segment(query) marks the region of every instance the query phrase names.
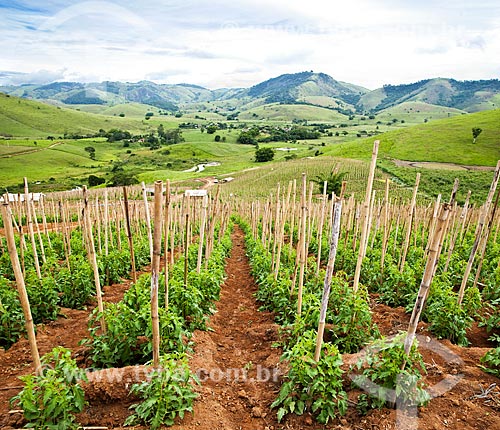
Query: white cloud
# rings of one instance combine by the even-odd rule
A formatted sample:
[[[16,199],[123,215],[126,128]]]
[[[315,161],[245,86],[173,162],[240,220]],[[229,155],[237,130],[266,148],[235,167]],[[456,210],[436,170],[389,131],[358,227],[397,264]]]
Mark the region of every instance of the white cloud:
[[[500,8],[493,0],[465,1],[423,0],[416,2],[390,0],[345,2],[328,0],[241,0],[237,2],[228,0],[99,1],[74,2],[67,0],[48,1],[43,4],[29,0],[22,3],[15,1],[0,7],[5,18],[0,27],[0,46],[3,70],[35,74],[42,70],[40,78],[90,81],[107,79],[132,81],[150,79],[171,83],[186,82],[212,87],[247,86],[280,74],[309,70],[326,72],[336,79],[374,88],[386,83],[401,83],[439,76],[460,79],[500,78]]]

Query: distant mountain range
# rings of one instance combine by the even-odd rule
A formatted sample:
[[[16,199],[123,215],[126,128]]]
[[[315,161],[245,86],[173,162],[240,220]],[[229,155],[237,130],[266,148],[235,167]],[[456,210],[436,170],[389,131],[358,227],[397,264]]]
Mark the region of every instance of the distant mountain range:
[[[285,74],[268,80],[248,88],[227,88],[211,90],[196,85],[186,84],[159,84],[148,81],[129,83],[107,81],[99,83],[57,82],[44,85],[34,85],[6,86],[0,87],[0,92],[20,97],[73,107],[81,105],[114,105],[135,102],[153,106],[171,112],[180,111],[194,111],[206,108],[207,104],[216,104],[222,112],[242,112],[262,105],[274,103],[287,104],[304,104],[318,106],[334,110],[344,114],[357,113],[377,113],[407,102],[418,102],[471,112],[495,109],[500,105],[500,80],[461,81],[441,78],[423,80],[415,83],[402,85],[388,85],[372,91],[356,85],[339,81],[324,73],[302,72],[293,74]]]

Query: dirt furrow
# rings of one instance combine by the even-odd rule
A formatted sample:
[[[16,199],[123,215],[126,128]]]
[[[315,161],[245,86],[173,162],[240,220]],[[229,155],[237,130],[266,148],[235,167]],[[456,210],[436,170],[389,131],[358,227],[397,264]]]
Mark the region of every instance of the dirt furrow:
[[[231,255],[227,260],[226,269],[227,278],[222,287],[220,300],[217,304],[217,310],[210,320],[208,331],[196,331],[194,335],[195,351],[190,361],[191,370],[199,376],[201,384],[197,389],[199,396],[195,403],[193,415],[188,416],[173,429],[224,429],[263,430],[276,425],[275,413],[268,410],[279,389],[279,361],[281,350],[272,346],[278,337],[277,326],[273,321],[273,314],[259,311],[259,306],[254,297],[257,287],[250,273],[250,267],[245,253],[244,234],[237,226],[232,236],[233,244]]]

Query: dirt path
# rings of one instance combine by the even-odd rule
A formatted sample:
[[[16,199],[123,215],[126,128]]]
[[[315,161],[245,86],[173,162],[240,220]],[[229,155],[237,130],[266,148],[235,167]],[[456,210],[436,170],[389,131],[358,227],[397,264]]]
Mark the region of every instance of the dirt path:
[[[462,165],[451,163],[432,162],[420,161],[409,161],[403,160],[393,159],[394,164],[398,167],[424,168],[438,170],[452,170],[475,171],[494,171],[496,167],[492,166],[482,166]]]
[[[275,413],[269,411],[269,406],[274,400],[279,389],[278,375],[280,371],[278,366],[281,350],[271,347],[278,337],[277,326],[273,321],[273,315],[267,312],[259,312],[259,306],[253,295],[257,289],[255,282],[251,276],[249,264],[245,253],[243,232],[237,227],[233,235],[233,248],[226,266],[227,279],[222,287],[220,300],[217,304],[217,311],[210,321],[210,331],[196,331],[193,339],[196,343],[195,352],[190,361],[191,369],[197,373],[202,383],[198,388],[199,398],[195,401],[194,413],[172,428],[176,430],[205,429],[218,430],[226,429],[262,430],[276,426]]]
[[[57,146],[62,144],[65,142],[56,142],[44,148],[39,148],[29,149],[25,151],[16,152],[10,154],[0,155],[0,158],[10,158],[29,154],[39,152],[46,150],[52,149]]]

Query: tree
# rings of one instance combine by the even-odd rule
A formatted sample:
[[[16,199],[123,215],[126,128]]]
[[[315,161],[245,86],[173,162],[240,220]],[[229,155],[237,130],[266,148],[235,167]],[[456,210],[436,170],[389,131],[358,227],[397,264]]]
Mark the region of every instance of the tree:
[[[122,171],[124,170],[119,170],[115,171],[111,178],[109,182],[109,186],[113,186],[114,187],[119,186],[123,186],[134,185],[139,183],[138,179],[133,175],[133,173]]]
[[[216,125],[210,124],[212,125],[207,126],[206,129],[207,134],[214,134],[217,130],[218,129]]]
[[[481,134],[482,130],[482,129],[477,127],[473,127],[472,130],[473,140],[473,144],[477,143],[476,142],[477,137]]]
[[[255,152],[255,161],[258,162],[265,162],[272,161],[274,157],[275,153],[275,151],[271,148],[257,148]]]
[[[327,195],[331,198],[333,192],[338,196],[340,195],[342,184],[343,179],[347,172],[338,172],[332,171],[328,174],[325,174],[316,176],[312,181],[318,184],[319,192],[322,194],[325,180],[327,183],[327,190],[326,188]]]
[[[215,135],[215,139],[214,137],[215,142],[220,142],[221,140],[221,136],[219,135]]]
[[[95,148],[90,146],[88,146],[84,148],[85,151],[89,153],[89,157],[93,160],[95,160]]]
[[[105,183],[105,179],[103,178],[98,177],[94,175],[89,175],[88,180],[89,187],[92,187]]]

